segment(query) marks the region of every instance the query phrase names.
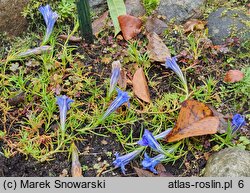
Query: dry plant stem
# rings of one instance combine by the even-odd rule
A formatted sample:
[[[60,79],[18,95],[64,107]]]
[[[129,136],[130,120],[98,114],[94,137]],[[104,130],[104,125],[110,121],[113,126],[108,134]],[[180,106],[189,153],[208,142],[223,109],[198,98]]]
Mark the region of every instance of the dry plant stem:
[[[62,132],[62,138],[60,141],[60,136],[58,133],[58,144],[55,150],[51,151],[48,153],[42,156],[41,157],[39,160],[41,162],[47,161],[49,158],[50,157],[54,154],[57,153],[62,152],[65,150],[60,150],[63,148],[67,141],[71,141],[73,137],[70,137],[65,140],[64,137],[65,139],[65,133],[63,134]]]

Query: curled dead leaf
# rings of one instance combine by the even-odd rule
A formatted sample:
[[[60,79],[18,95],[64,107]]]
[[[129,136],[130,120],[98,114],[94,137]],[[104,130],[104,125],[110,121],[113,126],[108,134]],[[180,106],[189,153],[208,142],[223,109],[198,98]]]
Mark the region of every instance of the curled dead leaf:
[[[162,34],[167,27],[167,24],[163,21],[155,17],[152,17],[148,18],[148,19],[145,26],[148,33],[154,32],[158,35]]]
[[[63,170],[59,176],[60,177],[67,177],[68,176],[68,172],[67,169],[63,169]]]
[[[20,104],[24,102],[26,97],[24,92],[22,92],[12,98],[9,99],[8,102],[11,106],[18,106],[16,105]]]
[[[224,81],[228,83],[233,83],[241,81],[244,77],[244,73],[239,70],[229,70],[226,74],[224,78]]]
[[[136,172],[139,177],[173,177],[173,175],[171,173],[167,172],[164,166],[160,163],[156,166],[156,170],[158,173],[157,175],[147,170],[142,169],[135,167],[134,168]]]
[[[228,128],[228,123],[226,119],[227,119],[226,116],[225,116],[221,113],[216,110],[215,108],[210,105],[207,105],[211,110],[212,111],[214,116],[218,117],[220,122],[218,129],[218,133],[222,133],[221,134],[226,132]]]
[[[120,15],[118,18],[119,23],[124,39],[128,41],[129,40],[138,35],[141,31],[142,22],[139,18],[129,15]]]
[[[119,86],[122,90],[126,90],[127,84],[127,74],[125,70],[123,68],[120,72],[120,77],[119,75],[118,84]]]
[[[165,63],[167,57],[171,57],[169,50],[160,37],[154,32],[147,34],[147,37],[149,42],[147,48],[147,50],[149,54],[149,58],[152,60],[159,62],[163,62]]]
[[[185,23],[183,27],[184,27],[184,29],[185,33],[194,31],[195,30],[200,30],[204,29],[204,28],[206,24],[206,22],[196,19],[191,19]]]
[[[146,78],[144,73],[143,68],[138,68],[135,73],[133,77],[132,83],[133,85],[133,90],[136,96],[142,100],[148,103],[151,101],[150,98],[149,90]]]
[[[93,33],[97,38],[98,35],[102,30],[105,26],[107,22],[108,16],[108,11],[107,11],[103,13],[100,17],[93,21],[92,25]]]
[[[180,112],[175,126],[171,132],[167,135],[165,139],[167,142],[171,142],[194,136],[197,136],[210,134],[214,134],[217,132],[220,122],[218,117],[214,116],[212,111],[208,106],[203,103],[193,100],[187,100],[182,103]]]
[[[140,177],[158,177],[160,176],[156,175],[149,171],[135,167],[134,167],[136,174]]]

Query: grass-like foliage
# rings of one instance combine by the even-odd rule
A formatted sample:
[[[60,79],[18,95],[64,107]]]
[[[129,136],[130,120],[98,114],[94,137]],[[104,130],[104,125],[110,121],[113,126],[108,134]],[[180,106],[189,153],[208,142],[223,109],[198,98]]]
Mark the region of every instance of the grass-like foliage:
[[[144,0],[142,1],[144,6],[146,10],[146,13],[149,15],[156,9],[160,2],[160,0]]]

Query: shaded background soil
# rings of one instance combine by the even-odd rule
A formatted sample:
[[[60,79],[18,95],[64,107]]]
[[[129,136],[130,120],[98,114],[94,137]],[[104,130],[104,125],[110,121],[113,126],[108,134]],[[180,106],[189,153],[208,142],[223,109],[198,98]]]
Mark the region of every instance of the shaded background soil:
[[[13,177],[42,177],[46,176],[51,177],[66,176],[70,176],[71,162],[68,158],[67,154],[59,153],[54,156],[54,160],[47,162],[41,163],[37,161],[30,157],[26,157],[25,155],[17,154],[15,156],[8,159],[1,155],[0,156],[0,176]],[[82,144],[78,144],[79,149],[82,153],[79,160],[82,165],[88,166],[88,169],[82,173],[84,177],[89,177],[98,176],[109,177],[116,176],[114,177],[124,176],[119,169],[112,169],[113,167],[112,163],[114,159],[113,156],[108,156],[108,152],[112,152],[113,155],[116,152],[122,152],[124,151],[120,144],[111,137],[107,138],[95,136],[92,136],[88,142],[82,142]],[[163,164],[166,169],[166,172],[170,173],[174,176],[199,176],[206,163],[206,160],[201,152],[198,158],[194,156],[191,152],[188,152],[187,156],[182,158],[178,160],[174,163]],[[125,176],[136,177],[137,175],[133,167],[141,168],[140,162],[138,158],[126,166],[127,171]],[[95,164],[97,168],[93,167]]]

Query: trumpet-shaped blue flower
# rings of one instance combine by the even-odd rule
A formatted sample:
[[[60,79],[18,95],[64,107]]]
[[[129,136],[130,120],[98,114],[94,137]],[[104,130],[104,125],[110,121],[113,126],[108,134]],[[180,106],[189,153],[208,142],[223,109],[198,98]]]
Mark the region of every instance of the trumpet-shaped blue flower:
[[[122,156],[118,155],[120,154],[118,153],[115,154],[116,158],[116,160],[112,163],[116,166],[114,167],[120,167],[123,174],[125,174],[126,168],[125,170],[125,165],[126,165],[132,160],[140,154],[143,149],[136,149],[136,150],[132,152]]]
[[[166,60],[165,67],[168,68],[172,69],[180,79],[183,83],[183,84],[187,84],[186,81],[186,80],[181,70],[176,61],[177,61],[176,57],[171,57],[173,58],[168,57]]]
[[[102,120],[103,120],[108,116],[122,105],[122,104],[127,103],[128,103],[128,107],[129,105],[129,101],[130,97],[127,92],[125,92],[117,88],[118,96],[116,98],[111,104],[108,108],[104,115],[103,114]]]
[[[165,156],[166,155],[160,154],[152,158],[150,158],[147,154],[146,152],[144,155],[144,160],[142,162],[143,169],[147,169],[154,173],[155,174],[159,173],[155,170],[155,166],[160,163],[160,162],[164,160]]]
[[[171,69],[176,73],[180,80],[184,88],[184,90],[186,94],[186,98],[188,98],[189,94],[187,83],[187,82],[180,68],[176,62],[177,61],[176,57],[171,57],[173,58],[167,57],[165,65],[166,68],[170,68]]]
[[[110,82],[109,96],[111,94],[115,87],[117,83],[120,76],[121,67],[121,63],[118,61],[114,61],[112,64],[112,72]]]
[[[238,114],[235,114],[232,119],[232,133],[233,133],[235,132],[243,126],[246,125],[245,119],[242,115]]]
[[[165,153],[163,149],[162,149],[160,145],[157,141],[153,135],[149,130],[145,129],[144,133],[141,140],[140,139],[137,143],[142,146],[148,146],[155,150],[156,151],[164,154]]]
[[[169,134],[172,129],[171,127],[170,129],[168,129],[162,132],[157,135],[154,136],[155,139],[160,139],[164,138]]]
[[[21,57],[25,57],[33,55],[37,55],[45,53],[48,53],[52,51],[52,47],[50,46],[42,46],[38,47],[35,48],[31,49],[30,49],[24,52],[19,53],[18,56]]]
[[[57,99],[57,103],[59,107],[60,115],[60,122],[62,131],[65,132],[65,128],[66,118],[67,112],[70,108],[70,104],[74,101],[65,95],[62,96],[58,97],[56,97]]]
[[[39,10],[43,16],[44,20],[45,20],[46,26],[47,27],[45,36],[44,41],[45,42],[47,42],[53,30],[54,25],[59,16],[56,12],[53,12],[50,6],[51,5],[45,5],[47,6],[43,6],[39,7]]]

